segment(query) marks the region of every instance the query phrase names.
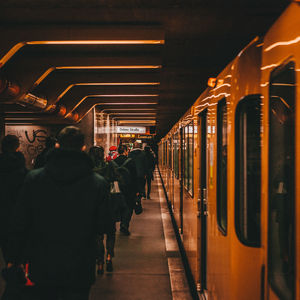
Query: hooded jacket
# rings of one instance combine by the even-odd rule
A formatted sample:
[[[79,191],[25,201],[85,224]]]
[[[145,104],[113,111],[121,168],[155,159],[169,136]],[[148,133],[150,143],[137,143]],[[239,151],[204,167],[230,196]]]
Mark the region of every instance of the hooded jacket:
[[[2,241],[6,240],[8,235],[9,220],[13,209],[16,203],[18,195],[22,186],[25,176],[27,172],[25,165],[25,158],[21,152],[16,152],[12,153],[4,153],[0,154],[0,247],[2,242]]]
[[[111,211],[108,199],[108,187],[103,177],[93,172],[93,164],[88,155],[82,152],[60,149],[55,149],[48,154],[45,167],[31,171],[27,176],[15,212],[11,229],[10,252],[10,261],[18,263],[26,257],[30,261],[31,273],[31,280],[39,285],[54,286],[67,286],[88,287],[95,281],[95,262],[96,236],[110,229],[113,223]],[[23,245],[28,245],[25,252]]]
[[[135,162],[136,168],[137,177],[140,178],[144,178],[146,175],[146,157],[145,152],[141,149],[137,148],[133,148],[135,149],[132,149],[128,156],[130,158]]]

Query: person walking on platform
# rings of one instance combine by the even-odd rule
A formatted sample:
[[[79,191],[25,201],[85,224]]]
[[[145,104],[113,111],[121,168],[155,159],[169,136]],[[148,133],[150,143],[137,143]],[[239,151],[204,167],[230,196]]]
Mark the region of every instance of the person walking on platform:
[[[150,199],[151,187],[151,182],[154,178],[153,179],[153,174],[155,167],[155,158],[151,151],[151,150],[150,146],[145,146],[144,149],[146,156],[146,179],[147,189],[146,198],[149,199]]]
[[[104,148],[100,146],[94,146],[89,149],[89,154],[94,164],[94,171],[104,177],[108,185],[112,180],[113,172],[112,167],[109,163],[105,162],[104,157]],[[109,231],[110,232],[105,232],[106,238],[106,270],[111,273],[113,270],[112,258],[114,257],[115,235],[115,219],[113,225],[113,230]],[[97,236],[96,243],[97,241],[96,250],[96,254],[97,274],[101,276],[104,272],[104,260],[105,254],[104,237],[104,233]]]
[[[137,179],[136,184],[136,191],[138,195],[139,199],[146,196],[145,193],[145,188],[146,168],[146,155],[144,151],[142,149],[142,144],[136,141],[135,141],[133,145],[133,149],[131,151],[128,156],[130,158],[134,161],[136,168]]]
[[[106,158],[107,163],[108,162],[114,160],[116,157],[117,159],[118,154],[117,152],[117,148],[116,146],[112,146],[109,148],[109,152]]]
[[[69,126],[60,131],[58,138],[58,148],[48,154],[45,167],[31,171],[26,177],[20,196],[17,203],[10,230],[8,268],[21,263],[25,255],[29,259],[30,269],[30,280],[36,285],[24,289],[23,299],[38,300],[88,300],[91,286],[95,280],[95,258],[96,236],[112,229],[112,216],[108,200],[108,187],[103,177],[93,171],[93,163],[88,155],[84,151],[84,136],[78,128],[73,126]],[[24,244],[29,244],[25,251]]]
[[[17,200],[18,194],[21,188],[24,181],[27,170],[25,166],[25,159],[23,154],[18,151],[20,145],[19,138],[14,135],[6,135],[3,139],[1,144],[1,148],[2,152],[0,155],[0,246],[2,250],[3,258],[7,264],[8,254],[7,244],[8,242],[8,230],[10,218],[12,212]]]
[[[118,153],[119,155],[114,161],[118,166],[122,168],[126,168],[129,172],[128,181],[123,191],[123,192],[128,209],[121,211],[120,230],[124,235],[130,235],[129,226],[135,205],[136,197],[136,190],[135,186],[137,177],[136,167],[134,161],[130,158],[128,158],[128,149],[126,145],[120,145],[118,149]]]
[[[46,138],[45,143],[45,147],[41,153],[36,156],[34,167],[35,169],[40,168],[44,166],[46,162],[46,156],[50,150],[54,148],[56,143],[56,139],[53,137],[50,136]]]

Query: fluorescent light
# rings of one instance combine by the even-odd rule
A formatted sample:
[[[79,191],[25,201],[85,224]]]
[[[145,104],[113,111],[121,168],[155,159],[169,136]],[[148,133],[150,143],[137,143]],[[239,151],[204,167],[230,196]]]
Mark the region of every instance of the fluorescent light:
[[[124,116],[131,115],[135,115],[137,116],[144,115],[148,116],[146,115],[156,115],[156,113],[129,113],[131,112],[127,113],[112,112],[109,114],[120,115],[126,115]]]
[[[32,41],[22,42],[18,43],[11,48],[3,57],[0,61],[0,67],[2,66],[14,55],[22,48],[27,45],[139,45],[143,44],[156,45],[161,45],[165,43],[166,42],[162,39],[157,39],[159,40],[72,40],[50,41]]]
[[[78,83],[69,85],[58,97],[58,100],[62,98],[69,90],[75,86],[145,86],[143,85],[147,86],[150,85],[150,86],[154,85],[158,85],[161,83],[157,82],[118,82],[115,82],[111,83]]]
[[[160,95],[156,94],[99,94],[95,95],[90,95],[86,97],[96,97],[103,98],[114,97],[112,98],[119,97],[157,97]]]
[[[50,68],[44,73],[42,75],[34,84],[34,87],[38,86],[47,76],[55,70],[98,70],[105,69],[103,70],[116,69],[159,69],[163,67],[160,65],[130,65],[124,66],[126,65],[120,66],[121,65],[117,66],[105,65],[103,66],[68,66],[52,67]],[[1,63],[4,64],[0,59],[0,66],[1,68]]]
[[[161,65],[134,65],[110,66],[106,65],[108,66],[70,66],[56,67],[55,69],[59,70],[66,69],[66,70],[70,69],[74,70],[81,69],[156,69],[161,68]]]
[[[164,44],[165,40],[63,40],[59,41],[33,41],[25,42],[26,45],[130,45],[149,44],[160,44],[158,45]]]

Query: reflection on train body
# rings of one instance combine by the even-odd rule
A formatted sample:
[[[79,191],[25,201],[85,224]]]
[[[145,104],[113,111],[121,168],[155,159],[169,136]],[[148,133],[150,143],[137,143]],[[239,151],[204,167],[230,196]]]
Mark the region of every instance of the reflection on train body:
[[[214,86],[206,89],[192,106],[161,141],[159,147],[159,164],[162,177],[187,256],[197,289],[211,299],[285,299],[300,299],[300,261],[299,257],[300,239],[297,234],[300,229],[300,206],[297,201],[300,187],[300,153],[299,108],[296,104],[300,99],[299,79],[300,61],[300,4],[294,1],[263,37],[254,39],[217,77]]]

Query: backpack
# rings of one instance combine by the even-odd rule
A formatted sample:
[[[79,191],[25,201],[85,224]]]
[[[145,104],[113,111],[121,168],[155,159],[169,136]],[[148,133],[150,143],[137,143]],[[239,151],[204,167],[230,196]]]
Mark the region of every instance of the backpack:
[[[128,193],[131,182],[131,176],[129,171],[126,167],[127,164],[131,159],[128,158],[120,167],[115,161],[111,161],[112,166],[113,165],[116,177],[115,180],[118,181],[119,186],[120,190],[123,194],[127,194]]]

